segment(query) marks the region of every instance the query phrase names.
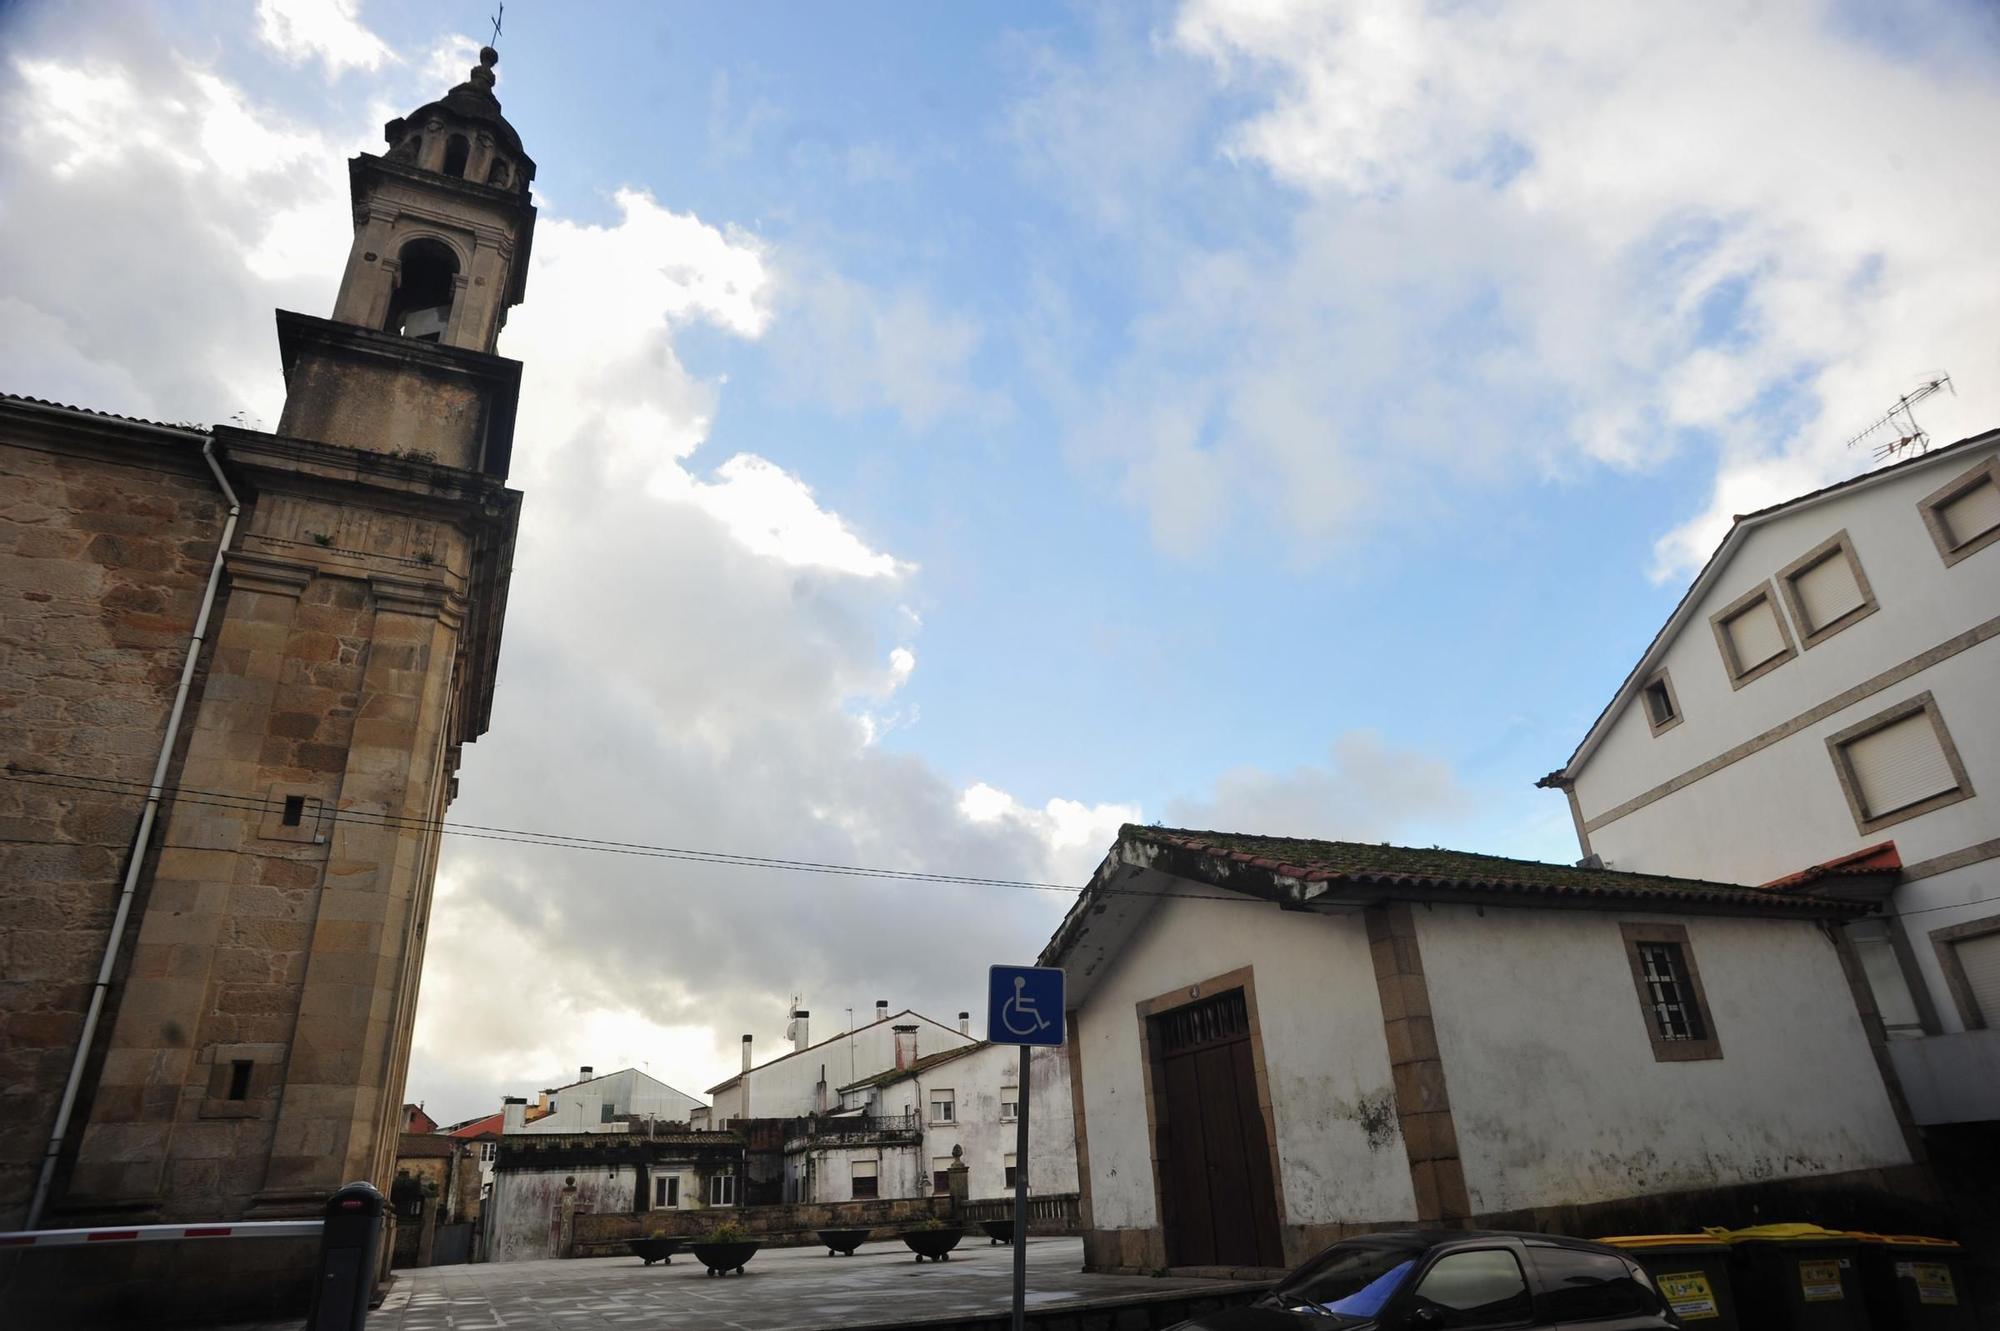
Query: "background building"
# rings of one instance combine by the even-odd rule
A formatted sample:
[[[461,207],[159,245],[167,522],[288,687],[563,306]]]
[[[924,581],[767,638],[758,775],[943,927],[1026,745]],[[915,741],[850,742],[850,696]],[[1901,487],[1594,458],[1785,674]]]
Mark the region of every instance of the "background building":
[[[1928,1128],[1983,1124],[1965,1144],[1991,1160],[2000,1152],[2000,854],[2000,484],[2000,430],[1916,457],[1739,519],[1566,765],[1543,781],[1569,793],[1583,852],[1614,868],[1769,883],[1883,902],[1884,916],[1848,928],[1879,1008],[1887,1051],[1916,1121]]]

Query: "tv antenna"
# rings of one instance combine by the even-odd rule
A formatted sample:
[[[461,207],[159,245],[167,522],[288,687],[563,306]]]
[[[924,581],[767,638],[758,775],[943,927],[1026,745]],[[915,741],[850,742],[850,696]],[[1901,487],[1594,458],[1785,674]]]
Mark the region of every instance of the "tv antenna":
[[[1875,459],[1883,460],[1898,456],[1912,449],[1927,451],[1930,435],[1917,423],[1912,407],[1942,389],[1949,389],[1955,397],[1949,373],[1939,372],[1899,398],[1894,406],[1871,424],[1848,439],[1845,446],[1851,448],[1888,427],[1897,431],[1899,436],[1873,445],[1872,454]]]

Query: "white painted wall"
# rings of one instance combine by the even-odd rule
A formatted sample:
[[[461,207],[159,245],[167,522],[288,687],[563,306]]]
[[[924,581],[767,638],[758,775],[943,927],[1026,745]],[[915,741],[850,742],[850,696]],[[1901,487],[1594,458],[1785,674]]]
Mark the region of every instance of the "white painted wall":
[[[1811,922],[1500,908],[1437,905],[1413,910],[1470,1200],[1477,1212],[1608,1200],[1638,1194],[1904,1164],[1910,1160],[1832,945]],[[1689,1062],[1656,1062],[1619,927],[1620,920],[1673,922],[1685,926],[1723,1058]]]
[[[2000,545],[1945,566],[1917,510],[1918,500],[2000,450],[1989,446],[1789,514],[1750,533],[1665,656],[1684,721],[1656,738],[1650,734],[1639,701],[1628,706],[1574,781],[1586,821],[1941,643],[2000,615]],[[1959,851],[2000,835],[2000,638],[1994,637],[1847,707],[1838,713],[1590,833],[1591,849],[1615,868],[1755,883],[1771,880],[1885,840],[1894,840],[1905,865]],[[1848,531],[1881,609],[1738,690],[1731,690],[1708,620],[1709,615],[1841,529]],[[1832,734],[1925,690],[1936,698],[1976,796],[1867,835],[1857,831],[1824,742]],[[1945,1032],[1964,1028],[1926,936],[1931,930],[1996,913],[2000,861],[1989,861],[1899,886],[1893,905],[1904,916],[1918,967]]]
[[[487,1260],[496,1262],[533,1260],[560,1257],[560,1205],[566,1180],[573,1177],[577,1187],[577,1211],[595,1213],[631,1211],[637,1170],[628,1165],[548,1170],[502,1170],[495,1173],[488,1217]]]
[[[871,1112],[888,1116],[917,1111],[924,1131],[922,1154],[927,1160],[950,1155],[954,1146],[961,1147],[968,1171],[968,1197],[974,1200],[1012,1196],[1005,1186],[1005,1157],[1016,1152],[1017,1122],[1001,1118],[1002,1091],[1019,1081],[1019,1051],[1013,1046],[992,1045],[876,1090]],[[1066,1050],[1036,1049],[1030,1061],[1030,1118],[1029,1187],[1036,1193],[1057,1194],[1078,1191],[1073,1107]],[[952,1089],[955,1118],[949,1124],[930,1117],[932,1090]],[[882,1193],[884,1197],[918,1195],[932,1191],[927,1177],[916,1192]]]
[[[831,1147],[787,1156],[788,1184],[796,1187],[802,1200],[815,1203],[852,1202],[852,1162],[869,1161],[877,1164],[877,1197],[881,1199],[919,1197],[932,1193],[928,1151],[920,1144],[857,1147]],[[810,1179],[800,1177],[809,1167]]]
[[[691,1111],[702,1106],[702,1102],[636,1069],[627,1069],[551,1091],[553,1112],[516,1130],[531,1133],[626,1132],[629,1126],[622,1122],[603,1122],[603,1107],[609,1105],[613,1114],[633,1114],[652,1117],[662,1121],[688,1122]]]
[[[726,1118],[806,1116],[818,1110],[817,1089],[823,1077],[828,1084],[828,1105],[838,1104],[838,1087],[895,1067],[893,1025],[916,1025],[918,1057],[975,1043],[971,1037],[908,1010],[827,1039],[796,1054],[789,1050],[714,1088],[717,1126]],[[742,1106],[742,1092],[746,1083],[749,1093],[747,1116]]]
[[[1371,1144],[1361,1121],[1367,1106],[1394,1105],[1390,1066],[1365,926],[1358,918],[1281,913],[1273,906],[1250,901],[1161,901],[1093,986],[1069,1036],[1079,1047],[1087,1119],[1093,1222],[1100,1230],[1158,1226],[1136,1003],[1246,965],[1253,966],[1283,1176],[1278,1191],[1281,1224],[1399,1220],[1415,1216],[1415,1202],[1403,1143],[1393,1133]]]

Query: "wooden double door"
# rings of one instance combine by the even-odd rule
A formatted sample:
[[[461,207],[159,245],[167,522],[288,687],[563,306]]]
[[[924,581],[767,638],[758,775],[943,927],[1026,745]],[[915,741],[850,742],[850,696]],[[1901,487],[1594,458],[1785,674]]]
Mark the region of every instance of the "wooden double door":
[[[1148,1018],[1164,1228],[1169,1264],[1176,1266],[1240,1266],[1279,1267],[1283,1265],[1270,1146],[1260,1106],[1245,992],[1240,987]]]

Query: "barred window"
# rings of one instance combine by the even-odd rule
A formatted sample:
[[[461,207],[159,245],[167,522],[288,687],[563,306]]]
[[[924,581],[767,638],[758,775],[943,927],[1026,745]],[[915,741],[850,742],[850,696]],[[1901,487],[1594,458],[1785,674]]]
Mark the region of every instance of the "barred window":
[[[1704,1031],[1699,1011],[1690,1003],[1685,968],[1679,945],[1672,943],[1642,943],[1638,945],[1643,978],[1647,988],[1651,1010],[1659,1038],[1666,1041],[1703,1039]]]

